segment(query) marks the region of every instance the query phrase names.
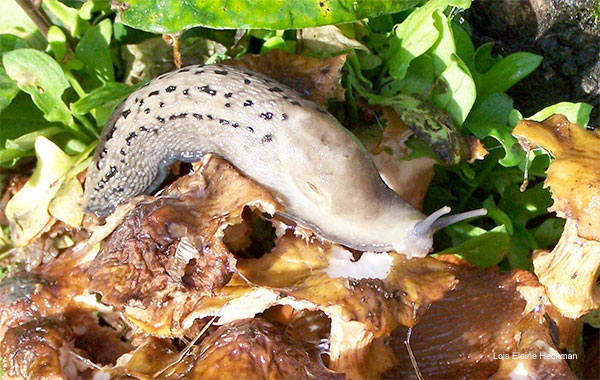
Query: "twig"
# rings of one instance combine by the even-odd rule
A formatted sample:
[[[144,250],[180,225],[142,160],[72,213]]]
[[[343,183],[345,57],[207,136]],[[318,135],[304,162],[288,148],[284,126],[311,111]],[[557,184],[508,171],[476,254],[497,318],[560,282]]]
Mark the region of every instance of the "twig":
[[[406,346],[409,356],[412,365],[418,380],[424,380],[424,378],[419,370],[417,362],[411,347],[410,345],[410,341],[412,330],[412,328],[408,328],[406,339],[404,342]]]
[[[42,35],[47,39],[48,37],[48,31],[52,23],[48,19],[44,13],[40,9],[40,4],[35,4],[30,0],[15,0],[18,4],[26,13],[36,25]]]

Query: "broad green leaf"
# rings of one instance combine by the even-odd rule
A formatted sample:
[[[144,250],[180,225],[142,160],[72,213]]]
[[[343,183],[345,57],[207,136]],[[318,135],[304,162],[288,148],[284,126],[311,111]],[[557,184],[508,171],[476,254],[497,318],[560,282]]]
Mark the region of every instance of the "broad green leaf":
[[[464,259],[477,266],[482,268],[489,267],[496,265],[502,260],[509,247],[510,241],[510,237],[506,230],[505,226],[501,225],[493,229],[463,243],[455,247],[449,248],[443,251],[437,253],[438,255],[449,254],[454,254]]]
[[[454,38],[454,43],[456,47],[456,54],[465,62],[469,62],[473,58],[474,52],[474,46],[469,35],[465,29],[455,21],[451,21],[451,25]]]
[[[20,91],[17,85],[13,80],[9,78],[4,67],[0,66],[0,111],[7,107],[13,99]]]
[[[579,103],[561,102],[545,108],[533,115],[527,118],[528,119],[538,121],[542,121],[548,117],[556,113],[559,114],[563,114],[570,122],[578,124],[584,127],[588,125],[590,114],[593,108],[590,104],[584,103]]]
[[[29,47],[27,43],[23,38],[9,34],[0,34],[0,57],[5,53],[9,51],[24,48]]]
[[[79,8],[78,13],[81,18],[85,20],[92,20],[93,13],[98,12],[105,14],[110,12],[110,2],[103,0],[93,0],[91,1],[89,0],[82,4],[81,8]]]
[[[35,24],[31,19],[14,0],[2,0],[0,3],[0,34],[8,34],[20,37],[25,40],[28,46],[39,49],[44,49],[46,45],[46,40],[38,30]]]
[[[0,113],[0,123],[1,127],[0,140],[0,147],[4,147],[6,139],[15,139],[25,134],[48,127],[59,125],[56,123],[51,123],[46,120],[41,112],[35,105],[27,94],[20,92],[14,99],[9,106]]]
[[[411,0],[399,0],[395,1],[381,0],[297,0],[293,1],[281,0],[257,0],[253,1],[227,0],[206,1],[202,0],[128,0],[127,2],[115,1],[115,8],[121,8],[120,16],[123,23],[138,29],[156,33],[174,33],[200,26],[218,29],[298,29],[308,27],[350,22],[373,16],[397,12],[414,6],[419,1]]]
[[[470,7],[470,0],[431,0],[414,11],[400,24],[395,27],[386,59],[390,74],[394,79],[403,79],[411,61],[415,58],[426,52],[438,39],[439,33],[435,26],[434,20],[432,14],[438,10],[442,11],[449,6],[456,6],[466,8]]]
[[[50,48],[54,54],[55,59],[59,62],[62,61],[65,55],[67,46],[66,36],[62,30],[62,29],[54,25],[49,28],[48,33],[48,40]]]
[[[99,80],[103,83],[114,81],[114,71],[110,49],[110,42],[112,34],[112,24],[110,19],[105,19],[97,25],[87,31],[77,45],[75,52],[75,57],[79,60],[84,63],[83,70],[87,72]]]
[[[81,37],[86,32],[90,25],[82,18],[81,18],[77,9],[69,7],[57,0],[43,0],[42,5],[48,11],[56,17],[59,21],[69,32],[73,37]]]
[[[461,126],[467,117],[475,101],[477,94],[475,85],[468,68],[457,55],[453,54],[451,62],[442,73],[440,77],[445,83],[443,92],[437,91],[431,94],[430,98],[433,104],[447,112],[458,126]]]
[[[405,76],[402,80],[393,80],[389,83],[383,86],[381,92],[385,96],[393,96],[399,93],[410,94],[420,96],[427,97],[433,87],[434,81],[434,74],[433,59],[429,54],[425,53],[412,61]]]
[[[11,199],[8,203],[5,211],[10,227],[12,240],[16,247],[23,247],[42,230],[51,219],[48,209],[48,205],[60,188],[68,172],[76,162],[76,158],[68,156],[50,141],[43,137],[39,137],[35,143],[35,147],[38,165],[30,179]]]
[[[540,248],[545,249],[550,249],[554,247],[558,241],[563,231],[565,219],[559,218],[548,218],[533,230],[533,235],[537,242]]]
[[[73,125],[73,120],[71,114],[61,98],[64,91],[70,86],[60,66],[49,55],[33,49],[20,49],[6,53],[3,57],[3,63],[9,77],[14,80],[19,88],[30,95],[37,106],[43,111],[45,118],[49,121],[54,121],[61,122],[67,125]]]
[[[474,54],[473,59],[473,64],[474,72],[477,73],[484,74],[489,70],[497,63],[503,59],[500,57],[493,57],[492,54],[493,45],[490,41],[478,47]]]
[[[26,151],[33,149],[36,140],[39,136],[43,136],[49,138],[57,134],[61,133],[65,131],[63,128],[58,127],[50,127],[28,133],[24,134],[19,137],[15,139],[7,139],[5,143],[6,149],[16,149]]]
[[[505,153],[504,157],[500,159],[499,163],[504,166],[509,167],[517,165],[524,158],[525,154],[516,140],[512,135],[512,129],[508,124],[508,118],[510,113],[513,109],[513,103],[509,96],[503,93],[498,93],[492,95],[474,108],[465,122],[463,126],[477,137],[482,140],[487,137],[491,137],[495,139],[501,144],[504,149]]]
[[[122,99],[139,87],[140,86],[133,86],[118,82],[108,82],[97,88],[71,105],[72,111],[76,114],[83,115],[88,113],[94,109],[101,106],[109,101],[117,99]]]
[[[541,64],[542,56],[525,52],[518,52],[510,55],[504,58],[495,64],[487,71],[477,79],[478,100],[483,100],[492,94],[504,92],[536,69]]]
[[[442,75],[445,69],[452,64],[456,50],[453,33],[448,19],[441,11],[435,11],[433,14],[434,24],[439,33],[439,37],[432,47],[428,51],[429,55],[433,58],[434,68],[434,74],[436,78]]]

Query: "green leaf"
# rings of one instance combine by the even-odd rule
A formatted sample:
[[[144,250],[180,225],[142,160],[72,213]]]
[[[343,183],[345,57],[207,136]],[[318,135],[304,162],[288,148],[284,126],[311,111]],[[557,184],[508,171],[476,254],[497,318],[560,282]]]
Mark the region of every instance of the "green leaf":
[[[0,66],[0,111],[7,107],[11,102],[15,96],[19,93],[19,89],[15,82],[9,78],[4,67]]]
[[[97,88],[71,105],[71,109],[75,115],[84,115],[93,111],[97,126],[103,126],[116,106],[132,92],[142,85],[132,86],[117,82],[108,82]]]
[[[65,55],[67,46],[66,43],[66,37],[63,30],[54,25],[49,28],[48,33],[48,40],[50,48],[54,54],[55,59],[60,62],[62,61]]]
[[[434,67],[434,74],[436,78],[440,76],[453,61],[453,57],[456,53],[456,48],[453,33],[448,19],[441,11],[435,11],[433,14],[434,24],[439,33],[439,37],[432,47],[427,51],[433,59]]]
[[[43,136],[49,138],[59,133],[64,132],[64,129],[57,127],[50,127],[24,134],[19,137],[15,139],[7,139],[4,146],[8,149],[16,149],[26,151],[33,149],[35,141],[39,136]]]
[[[44,49],[46,45],[46,40],[43,35],[39,32],[35,24],[31,19],[14,0],[4,0],[0,2],[0,34],[10,34],[21,38],[26,42],[29,47],[40,49]]]
[[[400,93],[417,95],[426,97],[432,89],[434,81],[434,76],[433,59],[429,54],[425,53],[412,61],[405,76],[402,80],[393,80],[382,87],[381,94],[384,96],[394,96]]]
[[[454,38],[454,43],[456,47],[456,54],[465,62],[469,62],[473,58],[474,52],[474,46],[467,31],[460,25],[456,22],[452,20],[451,25]]]
[[[442,73],[440,77],[445,83],[445,87],[442,92],[438,91],[431,94],[430,98],[433,104],[447,112],[458,126],[461,126],[467,117],[475,101],[477,95],[475,85],[468,68],[457,55],[453,54],[451,62]]]
[[[61,99],[63,92],[70,86],[60,66],[49,55],[33,49],[20,49],[6,53],[3,57],[3,63],[10,78],[14,80],[19,88],[30,95],[35,103],[43,112],[45,118],[49,121],[54,121],[61,122],[67,125],[73,125],[73,120],[69,110]]]
[[[477,137],[482,140],[487,137],[491,137],[495,139],[501,144],[504,149],[505,153],[504,157],[500,159],[499,163],[504,166],[508,167],[515,166],[524,159],[525,154],[515,137],[512,136],[512,129],[508,124],[509,115],[513,109],[513,103],[511,98],[507,95],[503,93],[497,93],[492,95],[474,108],[465,122],[463,126]]]
[[[533,235],[535,239],[538,243],[539,247],[543,249],[550,249],[554,247],[558,241],[564,229],[565,219],[559,218],[549,218],[544,220],[540,225],[533,230]]]
[[[479,267],[485,268],[496,265],[501,262],[508,249],[510,242],[510,237],[504,225],[497,227],[463,243],[455,247],[449,248],[437,253],[437,255],[450,254],[454,254],[462,258]]]
[[[393,33],[386,59],[387,66],[392,77],[396,79],[403,79],[412,60],[424,53],[438,40],[439,32],[435,26],[433,15],[437,10],[442,10],[451,5],[466,8],[470,7],[470,0],[430,0],[429,2],[412,12],[401,24],[397,25]]]
[[[129,0],[125,2],[114,1],[116,8],[124,9],[120,14],[122,22],[135,28],[156,33],[174,33],[200,26],[218,29],[298,29],[307,27],[350,22],[373,16],[397,12],[414,6],[419,1],[411,0],[388,1],[384,0],[297,0],[293,1],[275,0],[257,0],[253,1],[231,0],[204,1],[200,0]]]
[[[71,105],[71,109],[75,114],[82,115],[86,114],[110,101],[116,100],[119,101],[123,99],[136,89],[139,86],[133,86],[117,82],[108,82],[97,88]]]
[[[563,114],[570,122],[578,124],[583,127],[587,126],[590,114],[593,108],[590,104],[584,103],[579,103],[561,102],[545,108],[533,115],[527,118],[528,119],[538,121],[542,121],[553,114]]]
[[[510,55],[504,58],[495,64],[477,79],[478,100],[483,100],[492,94],[505,92],[516,83],[534,71],[541,63],[543,57],[535,54],[524,52],[518,52]]]
[[[493,57],[491,53],[492,53],[493,45],[490,41],[478,47],[474,54],[473,58],[473,62],[474,72],[477,73],[484,74],[489,70],[497,63],[503,59],[500,57]]]
[[[78,44],[75,53],[75,57],[79,60],[84,63],[83,70],[87,72],[99,80],[103,83],[114,81],[114,71],[110,49],[110,42],[112,34],[112,24],[110,19],[105,19],[97,25],[87,31]]]
[[[43,0],[42,5],[45,9],[54,15],[59,21],[69,32],[73,37],[81,37],[86,32],[90,25],[84,19],[80,17],[78,10],[67,6],[57,0]]]

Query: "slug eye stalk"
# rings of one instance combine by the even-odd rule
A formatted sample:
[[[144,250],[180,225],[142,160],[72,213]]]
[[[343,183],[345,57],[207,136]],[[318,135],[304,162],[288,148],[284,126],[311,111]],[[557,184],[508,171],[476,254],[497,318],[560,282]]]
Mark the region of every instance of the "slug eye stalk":
[[[461,213],[455,215],[443,216],[450,212],[452,208],[445,206],[431,214],[424,220],[416,224],[414,228],[415,235],[423,236],[430,232],[433,233],[452,224],[468,219],[476,217],[487,215],[487,210],[483,208]]]

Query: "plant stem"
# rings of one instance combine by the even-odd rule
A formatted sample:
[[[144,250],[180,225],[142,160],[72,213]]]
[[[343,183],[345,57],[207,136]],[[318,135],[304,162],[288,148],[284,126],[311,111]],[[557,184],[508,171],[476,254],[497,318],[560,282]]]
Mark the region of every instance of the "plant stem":
[[[15,0],[20,7],[22,8],[35,24],[39,30],[42,35],[47,39],[48,33],[49,28],[52,24],[41,10],[39,4],[37,6],[30,0]]]

